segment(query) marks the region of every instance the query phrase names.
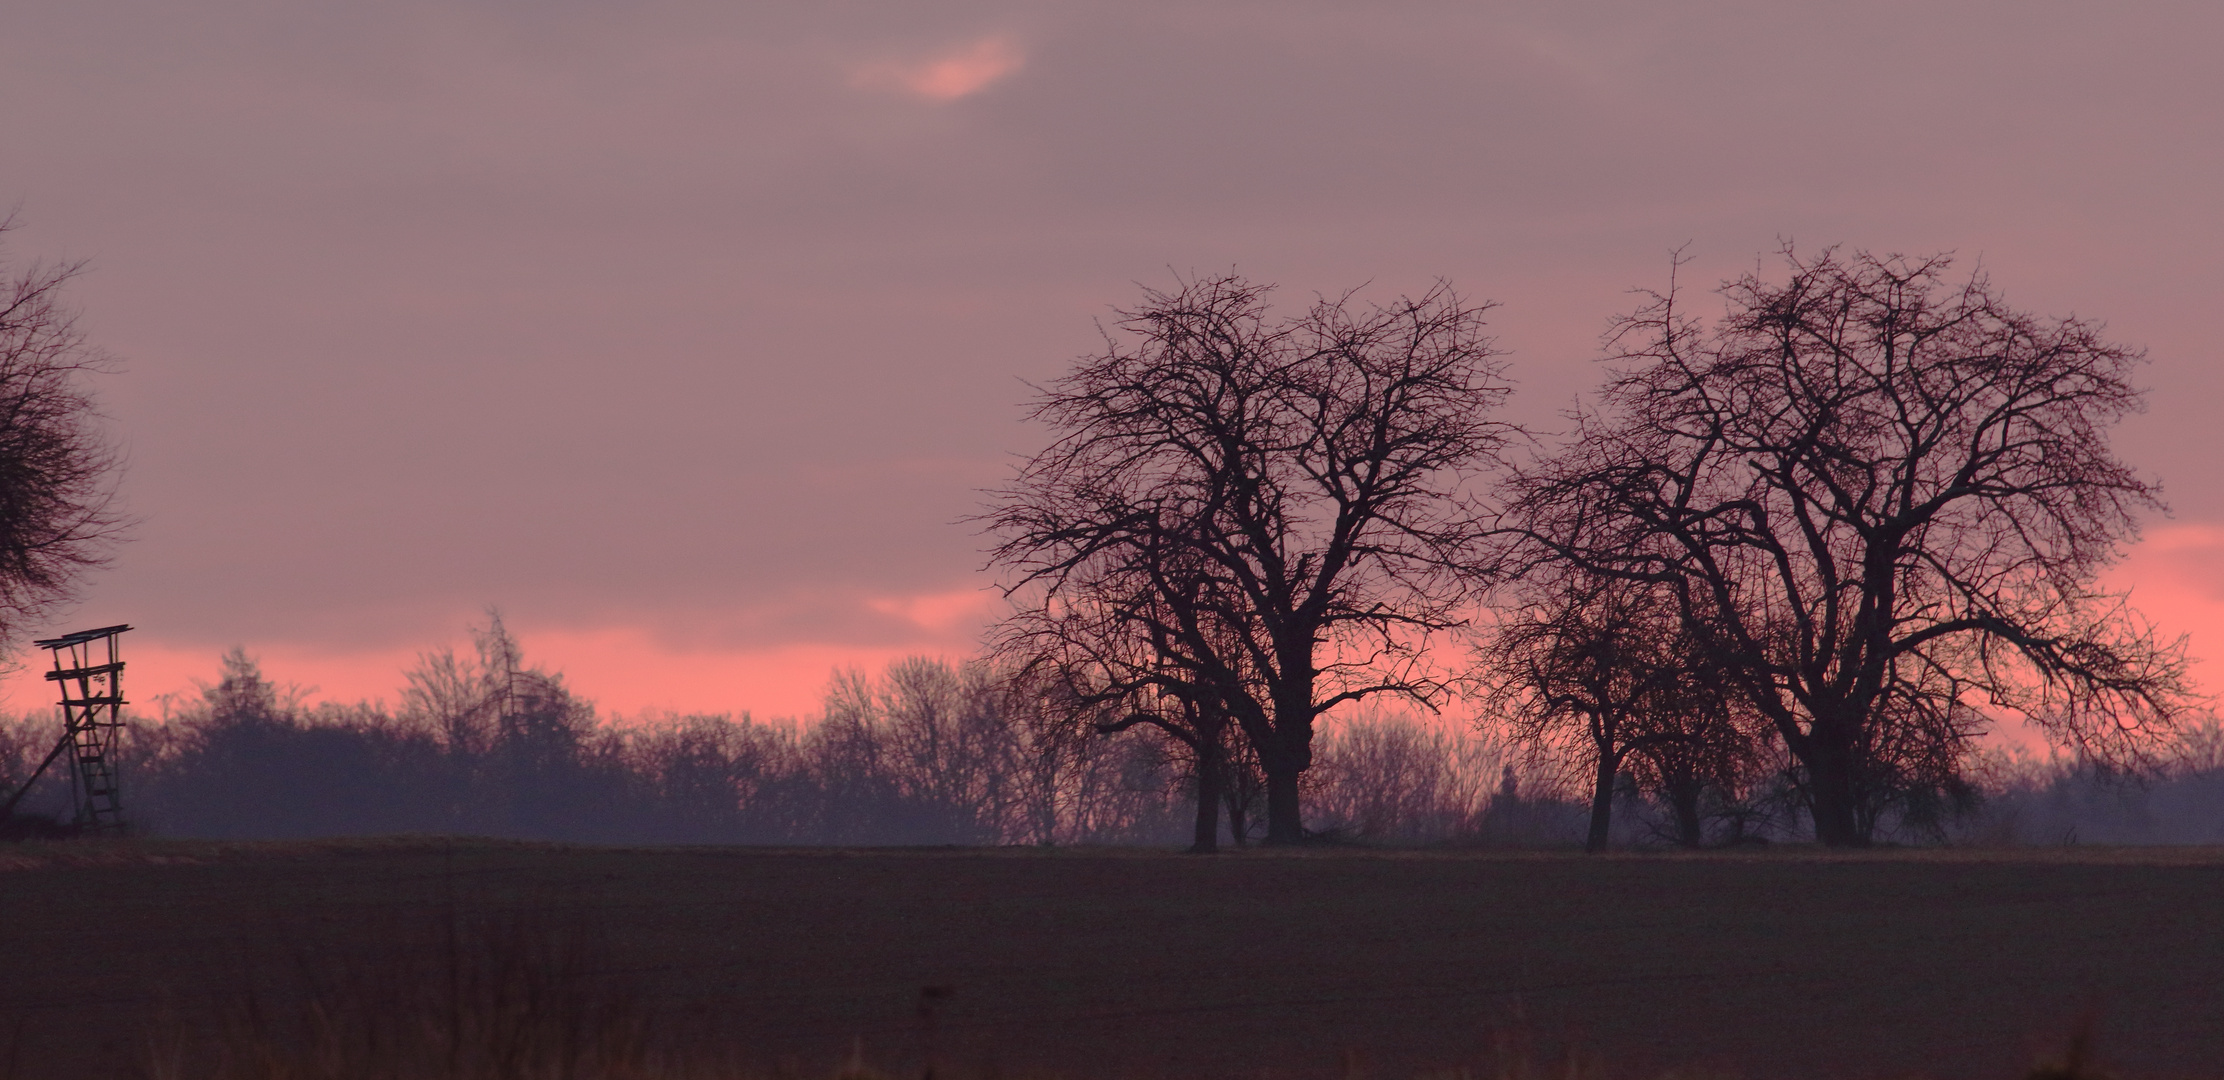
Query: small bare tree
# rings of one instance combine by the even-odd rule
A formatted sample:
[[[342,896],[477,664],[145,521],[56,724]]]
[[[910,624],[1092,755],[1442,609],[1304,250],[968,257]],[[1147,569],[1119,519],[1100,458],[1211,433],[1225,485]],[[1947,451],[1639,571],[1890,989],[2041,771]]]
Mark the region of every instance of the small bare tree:
[[[1015,613],[998,627],[990,650],[1012,662],[1014,682],[1055,688],[1036,719],[1045,728],[1110,736],[1142,726],[1162,734],[1190,763],[1196,793],[1192,852],[1216,852],[1220,807],[1227,802],[1233,839],[1241,846],[1245,832],[1236,772],[1249,764],[1234,744],[1237,729],[1216,679],[1201,678],[1166,630],[1179,626],[1228,664],[1224,680],[1248,683],[1243,629],[1219,624],[1219,616],[1242,613],[1242,604],[1205,595],[1216,586],[1209,574],[1170,567],[1180,554],[1160,547],[1137,552],[1136,562],[1085,567],[1068,578],[1059,600]]]
[[[1340,718],[1324,730],[1309,781],[1309,806],[1337,832],[1359,839],[1409,843],[1453,840],[1475,834],[1505,763],[1504,747],[1491,731],[1453,729],[1410,716],[1362,714]]]
[[[2142,355],[2104,340],[2096,323],[2042,318],[2009,309],[1982,275],[1949,282],[1946,257],[1799,256],[1787,247],[1782,281],[1748,275],[1726,285],[1727,315],[1709,327],[1687,316],[1673,287],[1618,323],[1609,341],[1614,374],[1568,450],[1514,480],[1511,524],[1538,560],[1666,592],[1684,630],[1738,697],[1771,724],[1792,758],[1820,842],[1866,844],[1889,803],[1927,778],[1951,778],[1983,719],[1976,706],[2020,711],[2087,756],[2124,763],[2149,756],[2188,697],[2182,644],[2162,640],[2094,580],[2136,533],[2137,515],[2160,507],[2155,490],[2111,452],[2107,429],[2142,401],[2130,378]]]
[[[1510,429],[1488,417],[1507,389],[1482,325],[1487,306],[1469,304],[1445,286],[1380,308],[1324,299],[1298,318],[1271,319],[1264,286],[1232,275],[1190,282],[1120,313],[1118,335],[1041,395],[1032,413],[1059,434],[994,500],[983,520],[998,539],[991,561],[1011,572],[1020,638],[1077,610],[1092,612],[1085,632],[1140,643],[1166,675],[1147,684],[1206,717],[1217,709],[1242,730],[1267,778],[1268,843],[1294,843],[1304,836],[1299,779],[1311,763],[1315,721],[1339,705],[1383,694],[1432,706],[1446,687],[1422,662],[1425,638],[1464,622],[1463,592],[1445,568],[1460,561],[1475,533],[1458,497],[1470,471],[1493,463]]]
[[[70,600],[86,572],[105,563],[125,524],[112,499],[120,461],[104,434],[84,376],[113,370],[110,357],[87,343],[73,311],[61,300],[64,287],[84,270],[84,263],[12,263],[0,247],[0,642]],[[0,218],[0,240],[16,225],[12,218]]]
[[[1485,635],[1480,667],[1490,710],[1515,738],[1555,753],[1587,772],[1592,800],[1585,849],[1595,853],[1608,847],[1618,777],[1642,773],[1671,813],[1679,843],[1696,847],[1703,839],[1698,800],[1706,786],[1734,787],[1756,734],[1739,722],[1741,711],[1681,623],[1671,596],[1659,588],[1588,574],[1558,564],[1520,584],[1517,603]]]

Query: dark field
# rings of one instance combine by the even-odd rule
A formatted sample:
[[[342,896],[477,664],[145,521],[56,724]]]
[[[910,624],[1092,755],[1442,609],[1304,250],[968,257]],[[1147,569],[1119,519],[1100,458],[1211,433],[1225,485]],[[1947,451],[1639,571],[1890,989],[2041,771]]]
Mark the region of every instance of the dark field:
[[[2101,1059],[2129,1077],[2224,1076],[2224,853],[2209,849],[1685,857],[1318,852],[1197,857],[1127,851],[598,849],[427,840],[280,845],[133,844],[0,848],[0,933],[10,965],[0,984],[0,1051],[12,1037],[19,1078],[135,1075],[153,1043],[207,1040],[250,1001],[267,1016],[299,1009],[286,995],[422,951],[442,927],[493,913],[592,944],[593,985],[618,987],[666,1033],[732,1049],[758,1067],[824,1077],[857,1046],[879,1067],[910,1073],[931,1053],[944,1076],[1193,1077],[1403,1076],[1489,1062],[1494,1034],[1522,1028],[1545,1050],[1573,1041],[1626,1076],[1697,1066],[1753,1077],[2018,1077],[2092,1015]],[[929,1035],[919,1001],[928,986],[948,988]]]

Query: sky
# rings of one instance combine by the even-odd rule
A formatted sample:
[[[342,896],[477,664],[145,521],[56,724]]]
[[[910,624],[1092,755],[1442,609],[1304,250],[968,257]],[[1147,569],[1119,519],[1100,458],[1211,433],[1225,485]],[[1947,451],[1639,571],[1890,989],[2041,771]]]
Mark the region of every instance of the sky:
[[[2224,655],[2224,427],[2211,321],[2224,306],[2224,7],[2212,3],[1730,2],[1377,3],[455,2],[13,0],[0,9],[0,205],[19,209],[11,256],[90,260],[70,293],[93,340],[121,362],[95,386],[129,464],[121,486],[134,537],[46,632],[125,622],[134,701],[188,698],[235,644],[316,699],[396,699],[406,667],[499,609],[527,652],[608,713],[814,711],[831,671],[916,654],[965,657],[1000,606],[969,513],[1044,438],[1020,405],[1092,346],[1110,309],[1183,274],[1234,270],[1278,285],[1285,304],[1356,287],[1383,299],[1443,280],[1499,305],[1492,323],[1520,389],[1507,415],[1546,430],[1596,379],[1599,330],[1687,253],[1686,284],[1751,270],[1785,241],[1915,254],[1950,251],[2028,311],[2104,319],[2114,340],[2148,348],[2151,408],[2117,430],[2121,456],[2162,483],[2174,515],[2157,519],[2109,579],[2201,656]],[[0,682],[0,708],[39,708],[44,686],[23,673]]]

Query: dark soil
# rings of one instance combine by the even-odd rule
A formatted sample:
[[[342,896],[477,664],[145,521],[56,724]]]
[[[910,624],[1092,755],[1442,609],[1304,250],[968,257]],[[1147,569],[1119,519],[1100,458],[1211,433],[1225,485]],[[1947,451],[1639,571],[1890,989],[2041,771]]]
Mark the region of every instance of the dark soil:
[[[1196,857],[1133,851],[622,849],[396,840],[249,845],[90,840],[0,847],[0,1072],[26,1078],[133,1075],[162,1040],[212,1040],[251,1003],[268,1016],[297,1008],[299,986],[337,980],[438,940],[428,929],[502,910],[594,937],[594,977],[653,1011],[666,1035],[719,1043],[755,1065],[824,1077],[858,1045],[869,1062],[914,1077],[931,1054],[940,1074],[1100,1078],[1399,1076],[1489,1062],[1493,1040],[1521,1031],[1548,1055],[1571,1042],[1633,1076],[1698,1065],[1753,1077],[2017,1077],[2091,1017],[2101,1060],[2132,1078],[2224,1073],[2224,852],[2207,849],[1831,855],[1785,850],[1706,856],[1609,856],[1329,851]]]

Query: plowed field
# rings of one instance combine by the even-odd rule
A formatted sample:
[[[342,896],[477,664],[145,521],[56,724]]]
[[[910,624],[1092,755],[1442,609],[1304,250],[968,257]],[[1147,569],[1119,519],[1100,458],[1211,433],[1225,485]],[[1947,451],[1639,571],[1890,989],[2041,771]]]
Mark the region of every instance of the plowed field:
[[[821,1077],[853,1051],[901,1076],[934,1058],[944,1076],[1396,1078],[1487,1061],[1493,1039],[1517,1030],[1547,1048],[1573,1042],[1632,1076],[1697,1065],[1754,1077],[2014,1077],[2093,1016],[2102,1057],[2128,1076],[2224,1075],[2224,852],[2209,850],[1583,856],[1325,851],[1196,857],[1132,851],[623,849],[395,840],[256,845],[129,842],[0,848],[0,1043],[21,1079],[132,1075],[161,1040],[212,1040],[245,1006],[282,1016],[307,985],[333,986],[437,940],[436,927],[504,911],[594,942],[571,977],[624,990],[668,1032],[721,1041],[746,1060]]]

